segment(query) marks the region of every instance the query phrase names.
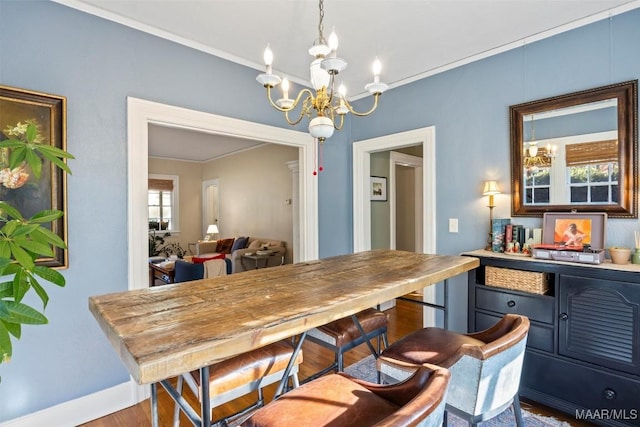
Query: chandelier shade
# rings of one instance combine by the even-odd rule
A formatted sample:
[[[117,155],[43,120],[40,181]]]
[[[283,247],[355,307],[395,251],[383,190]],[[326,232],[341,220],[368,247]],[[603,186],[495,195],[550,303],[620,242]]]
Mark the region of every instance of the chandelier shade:
[[[367,112],[357,112],[348,101],[344,84],[336,91],[336,76],[347,68],[347,62],[336,55],[339,44],[337,34],[333,30],[326,41],[323,34],[324,0],[319,0],[319,14],[318,37],[309,50],[309,54],[313,57],[310,67],[310,83],[312,89],[304,88],[293,98],[289,97],[289,84],[288,79],[280,77],[273,73],[273,53],[268,44],[264,54],[265,72],[257,76],[256,80],[265,87],[268,100],[272,107],[279,111],[284,113],[286,121],[291,125],[297,125],[305,117],[309,118],[309,132],[321,145],[326,139],[331,137],[335,130],[340,130],[344,123],[344,117],[349,113],[359,116],[365,116],[371,114],[377,108],[379,96],[389,88],[387,84],[380,82],[381,64],[377,57],[373,66],[373,81],[364,87],[374,98],[372,107]],[[272,97],[272,89],[281,84],[282,97],[274,101]]]

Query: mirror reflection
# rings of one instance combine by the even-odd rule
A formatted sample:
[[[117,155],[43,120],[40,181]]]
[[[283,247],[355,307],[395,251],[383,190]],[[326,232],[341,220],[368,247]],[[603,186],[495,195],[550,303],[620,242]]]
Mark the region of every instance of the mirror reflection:
[[[523,168],[524,196],[523,201],[524,205],[575,204],[619,204],[618,177],[617,98],[529,115],[523,117]]]
[[[637,217],[637,82],[632,81],[517,105],[510,107],[512,163],[512,216],[541,216],[545,212],[561,211],[596,212],[606,212],[613,217]]]

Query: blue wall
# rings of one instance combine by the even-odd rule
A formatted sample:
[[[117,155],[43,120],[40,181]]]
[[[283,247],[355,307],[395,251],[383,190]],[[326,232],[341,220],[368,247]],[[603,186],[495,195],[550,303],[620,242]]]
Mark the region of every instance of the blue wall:
[[[131,96],[276,126],[284,126],[281,115],[267,107],[262,88],[254,81],[257,72],[182,46],[49,2],[0,2],[0,83],[68,97],[68,148],[76,157],[68,184],[68,211],[70,268],[64,271],[68,287],[61,289],[50,287],[51,300],[46,312],[51,322],[47,327],[25,327],[22,339],[16,344],[12,363],[0,365],[0,423],[124,382],[129,376],[87,309],[88,296],[127,290],[126,153],[126,96]],[[509,105],[637,78],[640,74],[640,9],[458,68],[385,93],[374,117],[353,119],[327,143],[324,152],[325,171],[320,174],[320,253],[321,257],[352,252],[352,159],[350,142],[431,125],[436,125],[437,204],[436,208],[438,253],[453,254],[484,246],[487,229],[486,201],[480,196],[482,181],[489,178],[500,180],[504,194],[497,196],[496,217],[509,217]],[[636,220],[609,220],[607,243],[632,245]],[[454,310],[454,328],[464,329],[466,302],[465,280],[458,278],[452,297],[459,302]],[[459,217],[460,233],[448,234],[447,220]],[[519,221],[538,225],[538,218]]]

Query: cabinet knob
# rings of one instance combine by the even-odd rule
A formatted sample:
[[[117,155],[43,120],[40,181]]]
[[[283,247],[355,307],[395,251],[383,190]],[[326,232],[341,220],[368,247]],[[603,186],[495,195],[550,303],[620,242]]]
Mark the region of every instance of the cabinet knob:
[[[608,400],[612,400],[616,398],[616,393],[614,390],[610,389],[605,389],[603,392],[603,394],[604,398]]]
[[[507,301],[508,308],[509,307],[515,307],[516,303],[514,300],[511,300]]]
[[[560,317],[560,320],[567,320],[569,316],[568,315],[567,313],[561,313],[559,317]]]

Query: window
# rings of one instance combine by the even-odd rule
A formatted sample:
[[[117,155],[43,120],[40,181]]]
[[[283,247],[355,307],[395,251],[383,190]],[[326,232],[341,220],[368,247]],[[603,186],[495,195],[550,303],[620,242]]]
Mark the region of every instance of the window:
[[[524,178],[525,188],[525,199],[524,203],[528,205],[547,204],[550,202],[550,167],[544,166],[529,170],[525,170]]]
[[[618,171],[618,162],[610,162],[601,164],[568,167],[570,198],[570,203],[597,204],[610,204],[619,202]]]
[[[570,145],[566,146],[567,179],[570,197],[570,203],[594,204],[608,204],[619,203],[619,193],[618,178],[619,174],[618,159],[618,145],[617,140],[604,140]]]
[[[149,231],[156,231],[177,232],[179,228],[178,203],[178,176],[172,175],[164,175],[150,174],[148,180],[148,217]]]

